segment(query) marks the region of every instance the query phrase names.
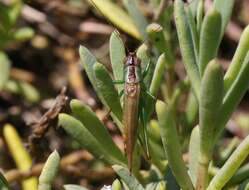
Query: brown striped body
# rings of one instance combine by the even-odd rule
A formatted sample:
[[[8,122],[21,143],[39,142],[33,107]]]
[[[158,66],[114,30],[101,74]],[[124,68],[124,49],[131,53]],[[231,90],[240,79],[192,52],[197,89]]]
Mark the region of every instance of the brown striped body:
[[[124,132],[124,136],[125,150],[127,157],[128,161],[128,165],[130,172],[132,169],[133,155],[137,137],[137,131],[139,122],[138,111],[139,113],[138,106],[139,108],[140,90],[140,79],[141,75],[140,60],[136,57],[135,53],[129,53],[125,61],[125,80],[124,97],[124,101],[123,122],[125,131]]]

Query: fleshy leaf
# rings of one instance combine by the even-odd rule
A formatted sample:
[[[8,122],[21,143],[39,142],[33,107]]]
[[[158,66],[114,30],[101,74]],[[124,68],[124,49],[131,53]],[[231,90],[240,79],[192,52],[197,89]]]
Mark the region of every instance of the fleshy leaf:
[[[198,158],[200,150],[200,139],[199,128],[197,125],[192,131],[190,139],[189,148],[189,171],[191,179],[193,184],[196,184],[197,174],[198,162]]]
[[[204,19],[201,30],[200,39],[199,61],[199,65],[200,75],[203,76],[206,67],[209,62],[210,61],[216,57],[220,41],[219,41],[221,29],[221,16],[219,12],[214,9],[207,13],[207,14]]]
[[[68,184],[63,186],[65,190],[89,190],[86,188],[78,185],[74,185]]]
[[[124,182],[128,187],[131,190],[144,190],[143,186],[139,183],[137,179],[130,173],[128,169],[123,167],[119,165],[113,165],[112,167],[117,174]]]
[[[82,122],[82,123],[88,130],[98,141],[103,147],[103,149],[107,150],[108,152],[119,160],[123,162],[125,162],[125,158],[120,150],[113,141],[111,137],[106,128],[97,117],[93,111],[87,106],[78,100],[75,99],[70,102],[70,106],[72,110],[73,114],[78,120]]]
[[[117,159],[108,153],[109,152],[105,149],[103,147],[98,141],[88,130],[80,121],[69,115],[65,114],[59,114],[59,125],[75,140],[83,147],[85,148],[97,158],[99,159],[103,159],[105,161],[110,164],[119,164],[126,165]]]
[[[110,56],[112,68],[114,76],[114,78],[116,81],[120,81],[124,80],[124,62],[123,64],[126,55],[125,52],[125,48],[122,40],[120,37],[118,32],[116,31],[114,31],[111,36],[110,41]],[[117,88],[119,93],[122,91],[123,87],[122,85],[117,85]]]
[[[228,23],[230,20],[232,13],[233,8],[235,3],[235,0],[224,0],[226,1],[220,0],[214,0],[214,8],[218,11],[220,12],[222,19],[222,24],[220,38],[220,42],[223,36]]]
[[[120,102],[118,93],[114,86],[113,82],[106,68],[101,64],[100,63],[96,63],[94,66],[94,71],[96,82],[96,88],[102,102],[112,113],[111,114],[113,118],[121,130],[122,124],[121,125],[122,118],[122,110]]]
[[[148,24],[146,19],[140,10],[137,3],[139,1],[135,0],[123,0],[125,6],[133,20],[140,33],[144,40],[147,36],[146,32],[146,28]]]
[[[200,85],[200,77],[197,64],[195,59],[194,46],[191,34],[190,27],[189,29],[187,18],[182,0],[175,0],[174,5],[174,13],[178,37],[181,51],[183,59],[184,64],[187,72],[187,74],[190,80],[194,90],[194,94],[196,95],[197,99],[199,99]]]
[[[5,53],[1,52],[0,53],[0,66],[1,70],[0,73],[1,71],[0,78],[0,90],[2,90],[2,89],[6,84],[7,80],[8,81],[10,69],[10,62],[8,58]]]
[[[177,133],[176,126],[174,119],[173,109],[174,105],[174,102],[171,102],[170,105],[167,105],[161,101],[157,101],[156,106],[156,110],[159,122],[160,129],[161,133],[161,136],[165,152],[166,152],[167,158],[169,162],[170,167],[178,183],[181,187],[183,189],[189,189],[193,190],[194,188],[190,178],[187,172],[187,169],[182,158],[181,147],[179,142],[179,138]]]
[[[95,9],[96,7],[101,13],[102,14],[115,25],[121,29],[134,37],[138,39],[141,39],[141,36],[137,28],[130,17],[129,16],[123,9],[111,1],[109,0],[104,0],[106,1],[100,0],[87,0],[90,2],[94,5]]]
[[[56,176],[59,168],[60,162],[60,157],[57,151],[56,150],[52,153],[51,153],[46,162],[42,170],[41,174],[39,178],[39,183],[38,190],[51,190],[52,183]]]

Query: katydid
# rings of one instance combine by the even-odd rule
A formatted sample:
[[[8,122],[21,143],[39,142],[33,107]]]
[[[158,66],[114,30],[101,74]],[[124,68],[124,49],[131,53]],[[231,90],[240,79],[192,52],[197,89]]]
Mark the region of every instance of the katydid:
[[[141,144],[141,145],[145,145],[145,154],[148,158],[149,156],[148,140],[147,135],[146,128],[148,120],[148,115],[146,115],[145,109],[147,102],[154,98],[154,97],[150,95],[146,89],[146,85],[145,85],[143,80],[147,73],[150,68],[150,63],[148,63],[146,67],[142,73],[141,63],[140,59],[137,57],[135,52],[128,52],[128,53],[124,61],[124,81],[114,81],[114,84],[124,84],[124,90],[120,94],[124,94],[123,105],[123,114],[124,136],[124,142],[125,152],[127,157],[129,170],[132,171],[132,166],[134,149],[138,138]],[[142,136],[136,134],[141,123],[142,129]],[[102,13],[92,0],[90,0],[93,6],[103,15]]]

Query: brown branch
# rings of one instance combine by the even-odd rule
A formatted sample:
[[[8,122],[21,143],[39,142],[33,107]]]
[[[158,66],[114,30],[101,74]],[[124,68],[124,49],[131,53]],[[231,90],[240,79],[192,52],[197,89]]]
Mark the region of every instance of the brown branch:
[[[29,138],[29,148],[32,154],[33,154],[36,152],[37,146],[35,145],[39,145],[40,140],[43,138],[51,125],[52,122],[56,119],[58,115],[64,107],[65,106],[68,99],[69,98],[65,95],[66,91],[66,87],[63,87],[61,90],[60,94],[58,95],[54,101],[54,103],[46,113],[36,122],[32,125],[33,130],[32,133]]]
[[[39,176],[44,165],[43,163],[39,163],[32,166],[32,168],[28,171],[21,171],[17,169],[14,169],[9,171],[5,173],[5,176],[8,181],[9,182],[18,181],[28,178],[32,176]],[[73,165],[83,160],[88,161],[93,159],[92,155],[90,154],[86,151],[80,150],[82,151],[77,151],[65,156],[61,159],[60,166],[60,167],[63,171],[67,171],[67,167],[71,165]]]

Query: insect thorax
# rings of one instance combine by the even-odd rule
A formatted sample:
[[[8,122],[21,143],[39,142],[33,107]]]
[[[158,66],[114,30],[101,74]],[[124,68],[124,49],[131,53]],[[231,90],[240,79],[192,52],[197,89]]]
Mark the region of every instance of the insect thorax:
[[[139,83],[141,79],[141,70],[140,66],[128,65],[130,66],[126,66],[125,69],[125,82],[128,83]]]

